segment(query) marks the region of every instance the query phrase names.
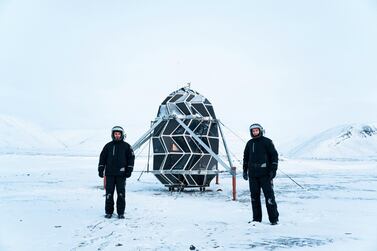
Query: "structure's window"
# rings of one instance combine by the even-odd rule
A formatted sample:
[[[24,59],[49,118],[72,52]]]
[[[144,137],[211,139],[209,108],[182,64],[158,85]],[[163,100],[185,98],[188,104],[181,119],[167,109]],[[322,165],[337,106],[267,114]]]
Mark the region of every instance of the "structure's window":
[[[200,135],[207,135],[209,127],[210,122],[208,121],[202,121],[199,126],[194,130],[195,134]]]
[[[196,182],[198,185],[205,185],[205,181],[204,183],[206,175],[192,175],[192,177]]]
[[[206,107],[210,114],[212,118],[216,119],[216,116],[212,105],[206,105]]]
[[[177,129],[175,130],[173,134],[176,135],[184,134],[185,130],[182,126],[179,125]]]
[[[178,94],[174,96],[169,102],[175,102],[176,101],[183,96],[182,94]]]
[[[182,103],[176,103],[177,107],[183,112],[183,114],[187,115],[191,115],[191,113],[189,109],[188,108],[185,103],[181,102]]]
[[[154,159],[153,164],[153,170],[160,170],[161,166],[163,163],[166,155],[154,155],[153,158]]]
[[[208,138],[206,137],[199,137],[204,143],[206,145],[209,147],[210,147],[209,145]],[[198,141],[198,143],[200,146],[201,151],[205,153],[209,153],[208,152],[204,147],[205,146],[201,145]]]
[[[183,170],[187,163],[190,157],[190,154],[185,154],[177,163],[173,168],[173,170]]]
[[[190,152],[190,150],[183,136],[174,136],[173,139],[177,142],[179,147],[185,152]]]
[[[193,132],[199,124],[200,122],[197,120],[192,120],[192,121],[189,127]],[[187,134],[189,134],[188,131]]]
[[[209,136],[216,137],[220,136],[219,135],[218,128],[218,124],[216,122],[212,122],[211,125],[209,133]]]
[[[217,170],[217,166],[218,164],[217,160],[213,157],[212,157],[209,164],[208,169],[209,170]]]
[[[218,154],[219,144],[219,139],[211,138],[209,138],[210,143],[211,147],[211,150],[216,154]]]
[[[178,161],[182,156],[181,154],[168,154],[167,158],[165,162],[163,170],[170,170]]]
[[[204,105],[200,103],[196,103],[191,105],[204,117],[208,117],[209,115],[209,114],[206,109]]]
[[[186,101],[189,102],[196,96],[192,95],[189,95],[189,96]]]
[[[172,134],[172,133],[179,125],[177,121],[173,119],[170,119],[168,123],[165,130],[163,131],[163,135],[168,135]]]
[[[168,109],[170,114],[181,115],[183,114],[181,110],[177,108],[178,107],[174,104],[176,103],[168,103]]]
[[[162,143],[159,138],[153,138],[153,152],[156,153],[164,153],[166,152]]]
[[[163,121],[158,125],[157,126],[154,130],[153,135],[154,136],[158,136],[162,133],[161,132],[164,128],[167,123],[167,121]]]
[[[206,170],[211,156],[209,155],[203,155],[201,159],[196,163],[192,169],[193,170]]]
[[[198,161],[201,157],[201,155],[194,154],[190,159],[185,169],[188,170],[190,170]]]
[[[191,152],[196,153],[202,153],[199,147],[194,140],[195,139],[193,139],[190,137],[187,136],[185,137],[191,149]]]
[[[164,142],[168,152],[182,152],[181,148],[178,145],[171,137],[165,137],[164,135],[163,140]]]
[[[189,185],[193,186],[197,186],[197,183],[193,180],[195,179],[191,179],[193,178],[189,175],[186,175],[186,178],[189,184]]]

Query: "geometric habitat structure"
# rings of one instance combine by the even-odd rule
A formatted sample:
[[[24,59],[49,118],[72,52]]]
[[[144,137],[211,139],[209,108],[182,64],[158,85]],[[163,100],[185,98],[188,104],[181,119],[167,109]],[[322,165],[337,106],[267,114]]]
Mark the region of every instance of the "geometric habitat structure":
[[[152,140],[153,150],[153,168],[152,172],[160,182],[172,190],[176,187],[180,188],[189,187],[199,187],[204,190],[219,172],[218,167],[219,163],[234,175],[230,166],[231,162],[227,147],[221,129],[219,122],[216,117],[213,107],[209,100],[197,92],[188,87],[184,87],[168,95],[159,107],[157,116],[149,130],[132,146],[135,151],[138,148],[148,140]],[[222,138],[228,159],[230,165],[227,165],[218,155],[219,151],[220,137]]]

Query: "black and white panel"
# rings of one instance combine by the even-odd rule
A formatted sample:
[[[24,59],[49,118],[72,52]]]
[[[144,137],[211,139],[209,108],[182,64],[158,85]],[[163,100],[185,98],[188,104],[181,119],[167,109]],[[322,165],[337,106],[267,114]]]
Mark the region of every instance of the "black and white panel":
[[[217,155],[219,151],[219,131],[214,110],[211,103],[204,97],[198,93],[188,88],[181,88],[168,96],[159,107],[157,117],[166,119],[155,128],[152,137],[154,161],[153,162],[153,172],[159,181],[167,186],[186,186],[199,187],[209,186],[211,180],[215,177],[218,164],[216,159],[213,158],[204,147],[197,142],[175,119],[168,116],[173,115],[184,123]]]

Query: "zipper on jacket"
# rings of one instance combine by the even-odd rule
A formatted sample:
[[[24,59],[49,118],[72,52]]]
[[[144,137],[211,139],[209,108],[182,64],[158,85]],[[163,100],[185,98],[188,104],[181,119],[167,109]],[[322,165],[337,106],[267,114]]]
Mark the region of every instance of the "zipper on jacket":
[[[254,154],[254,148],[255,143],[253,141],[253,149],[252,147],[253,150],[252,150]]]
[[[115,145],[113,145],[113,156],[115,156]]]

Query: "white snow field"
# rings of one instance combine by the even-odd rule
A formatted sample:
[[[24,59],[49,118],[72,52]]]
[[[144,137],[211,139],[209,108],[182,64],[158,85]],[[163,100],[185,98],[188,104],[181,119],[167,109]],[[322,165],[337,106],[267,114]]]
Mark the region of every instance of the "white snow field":
[[[199,192],[199,189],[187,189],[182,192],[170,192],[158,182],[152,174],[144,174],[138,182],[139,173],[135,172],[127,182],[127,198],[126,219],[104,219],[104,192],[101,179],[97,175],[97,157],[79,157],[0,155],[0,251],[23,250],[188,250],[192,249],[201,250],[371,250],[377,250],[377,161],[353,161],[285,160],[280,163],[280,168],[290,175],[307,190],[302,189],[280,172],[275,180],[276,197],[280,214],[280,224],[276,226],[269,225],[263,200],[263,222],[254,226],[247,222],[252,219],[248,183],[238,175],[237,179],[238,201],[231,201],[231,177],[223,173],[220,178],[220,185],[215,185],[213,180],[210,188],[205,192]],[[137,159],[136,170],[145,169],[145,160]]]

